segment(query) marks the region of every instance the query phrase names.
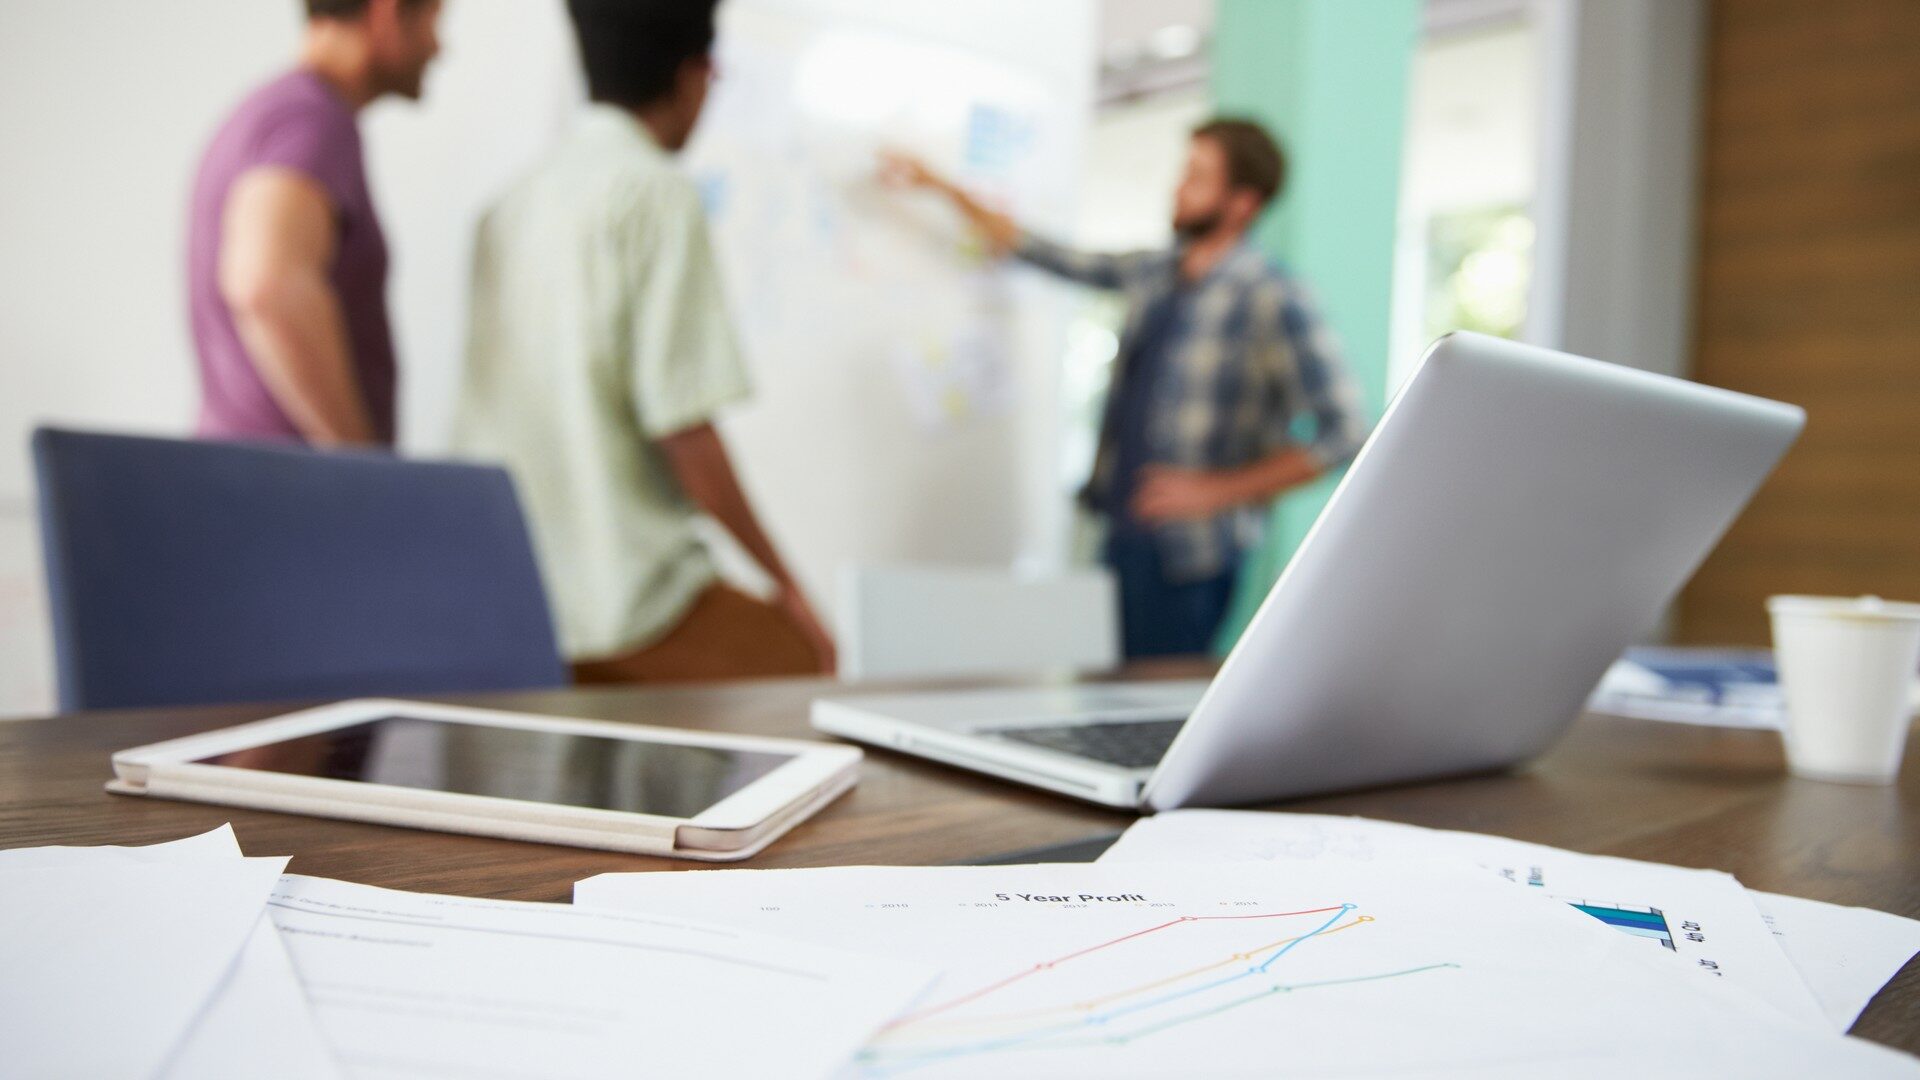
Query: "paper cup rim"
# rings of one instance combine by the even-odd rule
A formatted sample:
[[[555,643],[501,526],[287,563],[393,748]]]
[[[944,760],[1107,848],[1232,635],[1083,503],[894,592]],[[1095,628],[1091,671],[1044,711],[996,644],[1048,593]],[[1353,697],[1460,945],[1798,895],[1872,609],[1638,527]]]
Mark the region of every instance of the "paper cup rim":
[[[1802,595],[1775,595],[1766,600],[1766,608],[1773,616],[1810,616],[1876,623],[1899,623],[1920,622],[1920,604],[1881,600],[1876,597],[1841,597]]]

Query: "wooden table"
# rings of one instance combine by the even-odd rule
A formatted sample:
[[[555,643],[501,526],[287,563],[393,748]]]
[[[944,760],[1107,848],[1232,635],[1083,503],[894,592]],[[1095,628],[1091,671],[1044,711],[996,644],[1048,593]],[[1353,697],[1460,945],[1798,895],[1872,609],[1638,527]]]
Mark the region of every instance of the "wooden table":
[[[1920,917],[1920,764],[1911,761],[1895,787],[1850,787],[1787,778],[1777,735],[1588,716],[1543,759],[1511,773],[1288,802],[1287,810],[1353,814],[1436,827],[1482,831],[1588,852],[1730,871],[1751,887]],[[686,868],[702,864],[106,794],[112,751],[273,714],[274,707],[92,713],[0,724],[0,848],[52,844],[141,844],[179,838],[231,821],[249,854],[291,854],[294,872],[402,889],[528,900],[565,901],[574,881],[603,872]],[[1113,834],[1132,817],[918,760],[870,750],[859,786],[745,866],[770,867],[984,861],[1007,852]],[[807,703],[832,684],[794,680],[705,689],[563,691],[445,699],[504,708],[756,734],[807,737]],[[1860,1019],[1854,1033],[1920,1054],[1920,963],[1913,963],[1894,980]]]

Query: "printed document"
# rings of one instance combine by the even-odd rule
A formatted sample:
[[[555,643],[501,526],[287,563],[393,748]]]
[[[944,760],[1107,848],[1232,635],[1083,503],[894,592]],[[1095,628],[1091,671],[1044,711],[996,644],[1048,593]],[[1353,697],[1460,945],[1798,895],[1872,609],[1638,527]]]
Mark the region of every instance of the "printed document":
[[[1716,872],[1577,853],[1492,835],[1437,830],[1360,818],[1247,811],[1182,810],[1137,821],[1101,858],[1101,862],[1200,862],[1341,859],[1386,860],[1452,857],[1474,862],[1529,891],[1561,901],[1690,969],[1701,978],[1729,982],[1763,999],[1793,1021],[1830,1029],[1828,1016],[1763,919],[1750,894],[1731,876]]]
[[[1920,1063],[1872,1044],[1782,1022],[1770,1010],[1646,953],[1646,944],[1459,861],[1382,863],[1100,864],[985,867],[861,868],[604,875],[575,885],[575,905],[715,920],[810,942],[916,958],[946,970],[930,995],[896,1018],[863,1049],[849,1075],[871,1077],[1256,1076],[1384,1073],[1582,1075],[1917,1075]]]
[[[1757,891],[1752,895],[1779,943],[1815,994],[1836,1030],[1849,1030],[1873,998],[1920,950],[1920,922],[1885,912]]]
[[[266,916],[263,895],[260,913],[235,965],[160,1074],[167,1080],[245,1080],[268,1072],[282,1080],[339,1080],[341,1075],[313,1023],[302,991],[276,931]],[[116,859],[157,862],[185,862],[242,859],[242,852],[229,824],[218,829],[182,840],[141,847],[50,847],[0,852],[0,875],[8,868],[52,866]]]
[[[255,936],[265,902],[285,866],[286,859],[232,859],[178,861],[130,856],[125,849],[65,849],[0,851],[0,1044],[9,1076],[160,1077]]]
[[[724,928],[683,916],[587,911],[568,906],[397,892],[317,878],[286,876],[269,902],[270,914],[285,941],[323,1032],[351,1076],[525,1078],[819,1076],[832,1075],[879,1027],[921,993],[935,973],[924,965],[881,955],[782,941],[754,928]]]

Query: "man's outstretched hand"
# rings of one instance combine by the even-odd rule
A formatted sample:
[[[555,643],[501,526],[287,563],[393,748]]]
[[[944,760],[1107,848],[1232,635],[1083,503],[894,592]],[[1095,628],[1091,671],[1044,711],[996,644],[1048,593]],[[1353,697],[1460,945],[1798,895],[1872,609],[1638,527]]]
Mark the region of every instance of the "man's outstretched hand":
[[[995,255],[1007,255],[1018,246],[1022,234],[1018,224],[1010,217],[985,205],[968,192],[933,170],[922,159],[902,151],[884,148],[879,154],[877,177],[883,185],[899,189],[921,189],[935,191],[948,199],[979,234]]]
[[[950,187],[919,158],[906,152],[892,149],[884,149],[879,152],[877,174],[880,181],[887,186],[901,188],[931,188],[944,191]]]

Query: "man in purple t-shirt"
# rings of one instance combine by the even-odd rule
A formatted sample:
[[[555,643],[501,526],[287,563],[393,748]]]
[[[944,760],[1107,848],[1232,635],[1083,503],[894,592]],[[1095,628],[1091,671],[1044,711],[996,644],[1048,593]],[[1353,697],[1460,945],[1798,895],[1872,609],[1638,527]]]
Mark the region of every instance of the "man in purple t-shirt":
[[[396,363],[386,307],[387,249],[367,184],[356,117],[358,110],[385,94],[418,98],[426,67],[438,50],[436,31],[440,0],[306,0],[308,20],[298,67],[251,93],[216,133],[203,158],[193,189],[189,235],[189,305],[202,391],[197,431],[204,438],[288,440],[319,445],[392,444],[395,433]]]

